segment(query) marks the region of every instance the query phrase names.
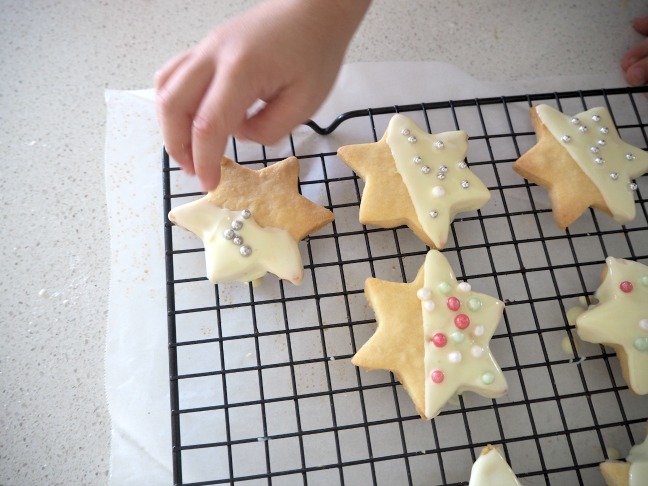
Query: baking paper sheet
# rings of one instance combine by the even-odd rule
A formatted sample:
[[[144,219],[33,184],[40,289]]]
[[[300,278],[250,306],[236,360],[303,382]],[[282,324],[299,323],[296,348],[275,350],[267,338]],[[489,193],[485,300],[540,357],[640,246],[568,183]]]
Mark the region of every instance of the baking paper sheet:
[[[111,240],[111,273],[106,354],[106,390],[112,425],[110,480],[112,485],[168,485],[172,483],[165,283],[162,200],[161,137],[157,125],[151,91],[114,91],[106,91],[107,116],[105,164],[107,201]],[[345,66],[329,99],[313,119],[325,127],[341,112],[363,108],[480,97],[623,86],[621,75],[580,78],[557,78],[505,84],[493,84],[478,82],[452,66],[432,62],[422,63],[370,63]],[[333,151],[342,144],[361,142],[354,131],[352,123],[327,138],[316,136],[304,127],[297,128],[302,152],[309,144],[311,153]],[[205,388],[183,390],[184,400],[198,404],[204,399]],[[194,260],[176,271],[192,274],[201,271],[202,261],[194,255]],[[198,189],[197,181],[188,177],[179,177],[173,182],[186,190]],[[195,477],[200,477],[200,468],[209,461],[212,469],[214,458],[197,458],[192,466]],[[239,349],[234,352],[243,365],[251,356],[247,350]],[[192,296],[177,296],[184,307],[191,306]],[[211,354],[192,356],[193,361],[214,359]],[[269,156],[284,150],[281,143],[277,148],[268,148]],[[259,150],[251,145],[242,144],[238,150]],[[185,235],[188,245],[196,246],[192,235]],[[309,169],[305,166],[300,177],[307,178]],[[198,434],[202,424],[195,424],[193,431]],[[182,429],[191,435],[191,424]],[[317,201],[320,195],[305,193]],[[342,369],[337,379],[345,380]],[[341,228],[344,220],[337,220]],[[209,334],[215,331],[202,329]]]

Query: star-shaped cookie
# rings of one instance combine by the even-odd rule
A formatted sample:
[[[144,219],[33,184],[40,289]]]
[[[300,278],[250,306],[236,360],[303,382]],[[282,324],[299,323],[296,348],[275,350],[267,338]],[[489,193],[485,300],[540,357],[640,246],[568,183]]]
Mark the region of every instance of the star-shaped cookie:
[[[632,391],[640,395],[648,394],[648,267],[638,262],[607,257],[602,284],[594,294],[598,302],[576,318],[577,333],[582,340],[609,346],[615,350],[620,361],[624,378]]]
[[[633,446],[629,452],[626,462],[608,460],[600,464],[600,470],[608,486],[631,486],[648,484],[648,436],[644,441]]]
[[[566,115],[547,105],[537,105],[530,109],[531,120],[537,137],[537,144],[514,163],[513,170],[525,178],[548,190],[554,218],[559,228],[564,229],[580,217],[588,207],[596,208],[611,216],[620,223],[625,224],[633,220],[635,216],[634,192],[636,185],[633,180],[648,171],[648,153],[621,140],[613,121],[607,109],[599,107],[572,116]]]
[[[204,243],[208,279],[214,283],[221,283],[232,280],[243,281],[253,281],[263,276],[268,271],[297,284],[301,282],[303,275],[303,267],[297,243],[310,233],[316,231],[333,220],[333,213],[299,194],[298,189],[299,162],[294,156],[260,170],[252,170],[224,157],[221,162],[221,182],[215,189],[199,200],[174,208],[169,214],[169,220],[201,237]]]
[[[455,395],[468,390],[494,399],[507,391],[506,381],[489,348],[489,342],[501,318],[504,306],[502,302],[490,296],[474,292],[466,282],[459,283],[445,257],[438,250],[430,250],[413,283],[395,283],[369,277],[365,284],[365,295],[376,316],[377,328],[374,334],[352,358],[353,364],[369,370],[380,369],[392,371],[398,378],[412,399],[419,415],[426,420],[437,416],[445,403]]]
[[[464,160],[467,152],[467,134],[461,130],[430,135],[404,115],[397,114],[393,116],[383,137],[379,142],[344,146],[338,150],[338,156],[366,182],[361,201],[359,219],[362,224],[369,224],[390,229],[405,224],[423,241],[431,247],[441,249],[446,245],[450,224],[457,213],[479,209],[489,200],[490,194],[487,188],[469,168]]]
[[[522,486],[509,465],[496,448],[491,445],[487,445],[482,451],[479,458],[474,462],[471,472],[470,480],[468,486]]]

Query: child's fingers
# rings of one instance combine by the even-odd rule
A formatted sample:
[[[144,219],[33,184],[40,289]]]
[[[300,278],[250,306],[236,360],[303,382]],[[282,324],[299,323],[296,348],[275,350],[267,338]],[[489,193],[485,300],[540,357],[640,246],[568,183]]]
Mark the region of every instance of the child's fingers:
[[[167,151],[182,167],[190,173],[194,173],[194,160],[192,156],[192,126],[194,118],[213,75],[213,69],[210,64],[185,60],[175,71],[171,72],[168,78],[156,92],[158,115],[163,137]]]
[[[638,17],[634,19],[633,24],[633,28],[638,32],[644,35],[648,35],[648,16],[643,16],[645,17]]]
[[[236,133],[241,137],[266,145],[272,145],[292,130],[295,126],[305,122],[321,101],[318,96],[316,99],[310,99],[304,94],[289,89],[281,92],[267,103],[261,110],[252,117],[246,120]]]
[[[641,59],[648,57],[648,39],[633,48],[624,55],[621,61],[621,66],[624,71],[628,70],[632,65],[636,63]]]
[[[217,72],[216,77],[208,88],[193,120],[192,128],[193,156],[196,172],[205,190],[212,190],[218,185],[220,178],[220,161],[225,151],[229,135],[235,133],[246,117],[248,109],[257,98],[247,87],[247,81],[226,70],[224,72]]]
[[[625,77],[627,82],[632,86],[640,86],[645,85],[648,81],[648,57],[644,57],[633,64],[625,71]]]
[[[191,52],[192,51],[184,51],[176,56],[170,60],[161,68],[156,72],[154,78],[156,91],[164,86],[170,77],[181,64],[187,59]]]

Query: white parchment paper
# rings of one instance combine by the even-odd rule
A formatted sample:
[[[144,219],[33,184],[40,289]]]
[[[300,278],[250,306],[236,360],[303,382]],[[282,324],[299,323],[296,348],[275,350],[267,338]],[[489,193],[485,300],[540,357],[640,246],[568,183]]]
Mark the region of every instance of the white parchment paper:
[[[106,391],[112,423],[111,485],[167,485],[172,483],[164,254],[161,155],[162,140],[157,125],[151,90],[139,91],[106,91],[107,115],[105,163],[107,201],[111,240],[111,274],[106,353]],[[555,78],[503,84],[480,83],[452,66],[431,62],[421,63],[370,63],[345,66],[329,99],[313,118],[321,125],[327,125],[341,112],[362,108],[480,97],[623,86],[621,75],[580,78]],[[318,137],[313,137],[313,152],[318,153]],[[327,150],[332,142],[323,140]]]

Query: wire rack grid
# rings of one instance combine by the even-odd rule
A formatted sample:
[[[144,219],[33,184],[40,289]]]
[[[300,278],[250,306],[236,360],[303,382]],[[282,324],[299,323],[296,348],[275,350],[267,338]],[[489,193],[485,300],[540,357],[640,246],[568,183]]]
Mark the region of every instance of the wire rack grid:
[[[599,461],[626,453],[631,445],[643,440],[648,412],[648,397],[633,395],[624,382],[616,356],[610,349],[578,341],[569,309],[586,305],[599,283],[604,260],[608,255],[648,263],[648,176],[639,177],[636,195],[637,218],[624,227],[592,209],[563,233],[554,224],[546,192],[513,173],[510,165],[536,142],[527,112],[533,103],[548,103],[571,115],[598,105],[609,108],[622,139],[645,150],[648,145],[648,109],[644,89],[625,88],[441,102],[345,112],[330,127],[301,127],[278,149],[232,142],[230,149],[237,162],[258,169],[294,154],[301,160],[300,192],[334,212],[336,221],[300,243],[305,265],[305,283],[297,287],[267,275],[260,286],[233,284],[214,286],[205,279],[202,242],[165,221],[172,443],[174,484],[317,485],[397,485],[467,484],[472,463],[486,444],[496,444],[525,485],[604,485],[598,470]],[[360,225],[356,218],[364,183],[334,155],[337,145],[378,141],[394,112],[404,112],[430,132],[465,130],[469,136],[468,164],[490,189],[492,200],[479,211],[458,215],[444,253],[460,279],[469,281],[475,290],[498,297],[506,303],[505,315],[490,345],[507,379],[510,392],[496,401],[468,393],[451,403],[433,421],[422,422],[399,382],[388,371],[365,372],[354,367],[349,360],[375,330],[375,320],[363,297],[364,279],[371,276],[393,281],[412,281],[428,249],[406,228],[384,229]],[[201,195],[163,153],[164,212]]]

